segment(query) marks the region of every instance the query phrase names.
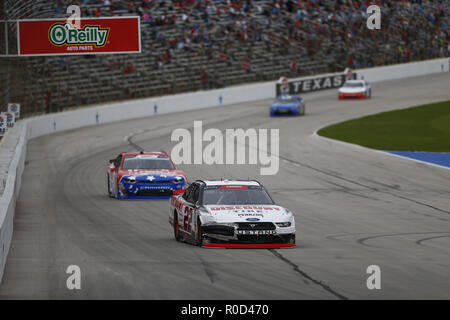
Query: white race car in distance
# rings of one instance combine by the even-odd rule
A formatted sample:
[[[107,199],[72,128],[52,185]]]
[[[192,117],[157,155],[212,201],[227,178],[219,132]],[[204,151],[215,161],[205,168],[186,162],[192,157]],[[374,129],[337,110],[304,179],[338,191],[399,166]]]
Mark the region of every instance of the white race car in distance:
[[[338,91],[338,97],[340,100],[345,99],[366,99],[371,98],[371,85],[364,80],[347,80],[344,84]]]
[[[169,221],[173,227],[175,240],[188,242],[205,247],[242,248],[272,248],[291,247],[295,246],[295,222],[293,214],[287,209],[276,205],[266,190],[259,182],[252,180],[197,180],[188,187],[183,195],[173,195],[170,202]]]

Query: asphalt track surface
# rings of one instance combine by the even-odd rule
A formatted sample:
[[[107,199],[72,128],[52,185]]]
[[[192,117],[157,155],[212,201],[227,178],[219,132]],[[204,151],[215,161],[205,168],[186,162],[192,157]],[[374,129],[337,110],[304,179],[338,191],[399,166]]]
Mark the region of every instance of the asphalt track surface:
[[[333,142],[313,136],[314,131],[323,125],[378,112],[450,99],[450,73],[373,84],[373,99],[366,101],[338,101],[336,91],[319,92],[307,95],[307,116],[298,118],[268,118],[268,101],[156,116],[143,119],[96,126],[38,138],[29,142],[25,171],[16,213],[14,237],[0,291],[0,298],[67,299],[349,299],[450,298],[450,171],[381,153]],[[259,176],[259,167],[243,165],[179,165],[191,178],[257,178],[268,188],[276,201],[294,212],[297,226],[297,247],[292,249],[205,249],[175,241],[168,220],[168,201],[120,201],[108,198],[106,191],[106,163],[121,151],[134,151],[135,144],[147,150],[171,150],[170,134],[174,128],[192,128],[194,120],[203,120],[205,128],[280,128],[280,170],[276,176]],[[381,290],[368,290],[366,286],[366,267],[377,264],[381,269]],[[81,290],[68,290],[66,268],[74,264],[81,268]],[[128,136],[132,144],[123,139]]]

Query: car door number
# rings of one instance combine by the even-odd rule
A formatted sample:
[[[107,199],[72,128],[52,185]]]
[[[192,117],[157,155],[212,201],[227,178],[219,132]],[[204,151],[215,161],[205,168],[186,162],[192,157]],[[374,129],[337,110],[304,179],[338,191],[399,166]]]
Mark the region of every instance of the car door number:
[[[184,209],[184,230],[187,232],[191,232],[191,226],[193,209],[191,207],[185,206]]]

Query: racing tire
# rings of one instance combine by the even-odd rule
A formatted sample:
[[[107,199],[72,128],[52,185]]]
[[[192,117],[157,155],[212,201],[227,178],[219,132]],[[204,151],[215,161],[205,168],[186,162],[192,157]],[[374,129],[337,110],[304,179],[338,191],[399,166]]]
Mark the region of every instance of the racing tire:
[[[119,189],[118,184],[116,184],[115,191],[115,196],[114,194],[115,198],[117,198],[119,200],[120,200],[119,193]]]
[[[200,219],[198,219],[197,222],[197,227],[196,244],[197,246],[201,247],[203,242],[203,236],[201,224]]]
[[[173,221],[174,233],[174,237],[176,241],[181,241],[181,238],[179,232],[179,223],[178,219],[177,214],[178,213],[174,212],[174,217],[173,215],[174,223]]]
[[[108,173],[107,175],[107,185],[108,195],[111,199],[113,197],[111,192],[110,181]]]

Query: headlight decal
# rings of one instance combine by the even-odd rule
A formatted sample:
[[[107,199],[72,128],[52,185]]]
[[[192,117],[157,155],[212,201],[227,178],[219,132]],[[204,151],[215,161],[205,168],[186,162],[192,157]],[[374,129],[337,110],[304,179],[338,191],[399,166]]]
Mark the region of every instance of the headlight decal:
[[[291,226],[291,222],[276,222],[276,225],[279,227],[289,227]]]

